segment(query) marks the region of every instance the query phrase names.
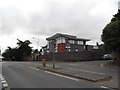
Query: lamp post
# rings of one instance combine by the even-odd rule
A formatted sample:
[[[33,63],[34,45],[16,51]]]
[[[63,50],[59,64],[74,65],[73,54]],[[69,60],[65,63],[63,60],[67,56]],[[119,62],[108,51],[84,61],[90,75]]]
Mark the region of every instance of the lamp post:
[[[1,45],[0,47],[0,56],[1,54]]]
[[[0,56],[2,51],[1,49],[1,45],[0,47]]]
[[[53,42],[54,47],[54,51],[52,51],[52,55],[53,61],[53,68],[55,68],[55,50],[56,44],[57,43]]]
[[[39,51],[39,38],[37,38],[33,37],[34,40],[37,39],[36,43],[38,51]]]
[[[33,38],[36,42],[37,48],[37,54],[36,52],[34,56],[35,60],[38,60],[37,57],[38,56],[40,51],[39,48],[39,38],[33,37]],[[37,40],[35,40],[35,39],[36,39]]]

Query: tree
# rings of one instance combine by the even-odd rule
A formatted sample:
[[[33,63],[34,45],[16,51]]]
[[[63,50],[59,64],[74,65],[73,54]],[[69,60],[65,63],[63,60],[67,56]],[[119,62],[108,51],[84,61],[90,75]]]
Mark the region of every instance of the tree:
[[[8,50],[7,48],[3,54],[1,55],[6,58],[5,59],[11,60],[13,60],[11,61],[16,60],[17,56],[17,48],[14,48],[8,47]]]
[[[21,60],[25,59],[23,58],[31,55],[32,48],[29,46],[31,43],[29,40],[22,41],[18,39],[16,40],[18,40],[17,45],[18,43],[18,51],[19,59]]]
[[[6,52],[3,52],[2,56],[9,60],[13,60],[11,61],[16,60],[24,60],[24,57],[30,56],[31,54],[32,49],[29,45],[32,43],[28,40],[22,41],[18,39],[16,40],[18,40],[17,45],[19,45],[15,48],[8,47],[5,51]]]
[[[120,56],[119,58],[120,54],[120,10],[117,11],[119,12],[112,17],[114,18],[112,18],[110,23],[106,25],[104,29],[103,30],[101,38],[105,45],[105,48],[112,53],[114,53],[114,55],[116,58],[116,62],[119,63],[120,63],[119,59],[120,61]]]

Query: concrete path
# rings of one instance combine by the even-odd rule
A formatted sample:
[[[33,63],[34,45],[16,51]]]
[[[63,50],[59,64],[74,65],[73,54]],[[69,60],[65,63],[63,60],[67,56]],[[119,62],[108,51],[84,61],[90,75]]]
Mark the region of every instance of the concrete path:
[[[58,68],[53,68],[49,66],[46,67],[41,66],[37,67],[39,69],[43,69],[44,70],[53,72],[66,75],[71,76],[77,78],[88,80],[94,82],[102,81],[106,81],[107,79],[107,81],[112,79],[112,76],[107,75],[93,72],[80,70],[78,71],[73,70],[69,69],[60,68],[56,67]]]

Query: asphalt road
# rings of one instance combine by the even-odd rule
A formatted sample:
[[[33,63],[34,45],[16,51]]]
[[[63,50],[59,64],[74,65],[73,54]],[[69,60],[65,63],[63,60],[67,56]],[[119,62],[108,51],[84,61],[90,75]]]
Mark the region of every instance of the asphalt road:
[[[58,62],[57,61],[56,66],[59,67],[72,69],[79,70],[86,70],[88,71],[101,73],[108,74],[113,76],[113,80],[109,82],[96,83],[80,79],[66,76],[57,74],[56,73],[48,72],[43,70],[39,70],[34,67],[36,67],[42,65],[41,62],[2,62],[2,74],[6,80],[10,88],[105,88],[100,86],[104,86],[102,85],[113,88],[117,88],[118,86],[117,82],[118,76],[117,72],[118,73],[116,69],[117,67],[108,68],[104,66],[104,63],[106,63],[106,61],[101,61],[99,62],[60,62],[62,63]],[[47,65],[52,66],[52,62],[47,62]]]
[[[99,88],[101,87],[97,84],[89,81],[81,80],[79,79],[66,76],[53,73],[41,70],[35,69],[36,68],[29,66],[31,67],[27,67],[25,66],[31,64],[28,62],[3,62],[2,65],[3,72],[2,74],[6,80],[10,88]]]
[[[104,65],[109,62],[112,62],[110,61],[88,61],[86,62],[55,62],[55,66],[58,67],[70,69],[75,70],[79,70],[77,71],[82,70],[93,72],[100,73],[101,73],[113,76],[113,78],[117,80],[118,78],[118,66],[111,66],[113,65],[109,66]],[[43,63],[39,61],[37,62],[29,62],[26,64],[31,66],[32,65],[34,67],[41,66],[42,64]],[[46,66],[47,64],[47,66],[51,66],[54,64],[51,62],[47,62]]]
[[[119,83],[118,79],[119,81],[118,76],[118,66],[116,66],[108,63],[110,63],[113,61],[111,60],[100,60],[98,61],[88,61],[84,62],[86,61],[80,62],[55,62],[55,66],[57,67],[70,69],[75,70],[79,70],[77,71],[81,70],[91,72],[100,73],[112,76],[112,80],[108,82],[99,82],[100,85],[103,85],[109,87],[114,88],[118,87],[118,81]],[[37,62],[28,62],[27,65],[34,67],[41,66],[42,64],[43,63],[39,61]],[[53,64],[52,62],[48,62],[47,60],[47,66],[52,66]],[[107,63],[109,64],[107,66],[106,62]]]

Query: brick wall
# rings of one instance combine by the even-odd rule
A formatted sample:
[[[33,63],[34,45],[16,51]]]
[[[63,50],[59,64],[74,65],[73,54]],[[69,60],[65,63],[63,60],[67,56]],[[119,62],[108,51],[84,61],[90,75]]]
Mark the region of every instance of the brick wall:
[[[32,57],[30,56],[26,57],[24,57],[24,61],[32,61]]]
[[[115,64],[120,66],[120,52],[112,52],[113,57],[115,58],[114,63]]]
[[[55,60],[58,61],[76,61],[89,60],[98,60],[102,58],[103,54],[103,52],[101,51],[81,51],[77,52],[69,52],[55,53],[54,57],[55,55]],[[47,60],[52,60],[52,54],[47,55],[41,56]]]

